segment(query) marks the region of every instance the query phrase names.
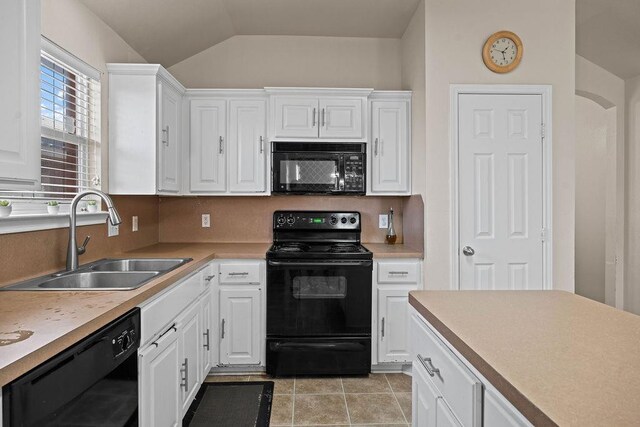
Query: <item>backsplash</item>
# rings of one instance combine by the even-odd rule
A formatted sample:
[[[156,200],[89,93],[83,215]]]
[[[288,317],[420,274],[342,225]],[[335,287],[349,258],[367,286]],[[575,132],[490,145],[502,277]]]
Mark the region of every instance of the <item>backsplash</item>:
[[[268,242],[272,241],[272,215],[275,210],[318,210],[359,211],[362,216],[362,241],[372,243],[381,243],[385,241],[386,229],[378,229],[378,215],[388,212],[389,208],[393,206],[395,227],[398,237],[397,243],[403,243],[403,206],[408,197],[383,197],[315,196],[273,196],[269,197],[161,197],[159,205],[159,218],[160,222],[159,237],[160,242]],[[211,214],[211,228],[201,228],[201,214]]]
[[[82,264],[122,252],[158,243],[158,198],[154,196],[113,196],[113,201],[123,220],[118,236],[107,238],[107,225],[101,224],[78,227],[78,242],[82,242],[85,236],[91,235],[91,240],[84,255],[80,256],[80,263]],[[58,271],[65,268],[68,237],[68,228],[60,228],[40,231],[0,235],[0,245],[2,256],[0,256],[0,284],[5,284],[51,272]],[[139,231],[134,233],[131,222],[133,214],[139,217]]]

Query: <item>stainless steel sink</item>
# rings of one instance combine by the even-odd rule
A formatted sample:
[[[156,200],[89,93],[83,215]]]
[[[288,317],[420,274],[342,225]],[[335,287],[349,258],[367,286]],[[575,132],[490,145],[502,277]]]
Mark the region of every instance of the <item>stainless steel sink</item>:
[[[0,290],[67,290],[131,290],[139,288],[149,281],[166,273],[192,260],[191,258],[170,259],[152,258],[134,258],[130,259],[104,259],[82,266],[77,270],[70,272],[62,272],[29,280],[2,288]]]
[[[189,259],[126,259],[110,260],[106,259],[98,262],[90,268],[94,271],[134,272],[150,271],[166,272],[178,267],[189,261]]]

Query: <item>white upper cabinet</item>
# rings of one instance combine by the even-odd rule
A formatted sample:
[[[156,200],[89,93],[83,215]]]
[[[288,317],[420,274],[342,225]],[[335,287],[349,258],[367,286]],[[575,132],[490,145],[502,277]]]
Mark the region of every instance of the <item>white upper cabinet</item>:
[[[411,132],[410,93],[406,92],[375,92],[372,96],[370,101],[371,119],[371,127],[370,146],[368,150],[370,161],[370,194],[406,195],[411,193],[410,179],[411,175],[411,169],[410,136]]]
[[[234,192],[265,192],[266,185],[265,168],[268,149],[266,139],[266,100],[230,100],[229,105],[229,168],[230,176],[229,191]]]
[[[272,139],[279,140],[293,140],[306,141],[313,140],[366,141],[366,126],[367,96],[371,93],[372,89],[329,89],[307,88],[265,88],[271,96],[271,122]]]
[[[17,189],[32,190],[40,188],[40,147],[39,92],[40,34],[40,0],[5,0],[0,3],[0,50],[3,54],[4,66],[0,68],[0,91],[2,98],[0,105],[0,178],[0,189]]]
[[[199,99],[190,101],[190,188],[191,192],[226,192],[226,140],[226,101],[218,99]]]
[[[149,64],[107,64],[109,75],[109,193],[114,194],[176,194],[180,191],[182,128],[182,99],[185,88],[163,68],[159,65]]]

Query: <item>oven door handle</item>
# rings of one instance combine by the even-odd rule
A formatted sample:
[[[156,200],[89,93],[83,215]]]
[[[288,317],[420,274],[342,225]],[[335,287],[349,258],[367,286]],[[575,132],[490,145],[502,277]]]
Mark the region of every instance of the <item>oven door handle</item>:
[[[288,343],[271,343],[269,348],[273,351],[310,351],[325,350],[351,352],[360,351],[365,350],[365,346],[360,343],[347,342],[343,343],[295,343],[292,342]]]
[[[345,266],[354,266],[361,267],[372,266],[372,260],[356,261],[340,261],[318,262],[299,262],[279,261],[275,261],[269,260],[267,265],[281,267],[288,267],[319,266],[323,267],[334,266],[340,267]]]

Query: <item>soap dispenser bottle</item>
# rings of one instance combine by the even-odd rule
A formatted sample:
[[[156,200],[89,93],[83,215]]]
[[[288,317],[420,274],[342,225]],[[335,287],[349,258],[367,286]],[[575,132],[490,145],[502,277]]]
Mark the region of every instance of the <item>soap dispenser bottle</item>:
[[[394,227],[394,221],[393,223],[394,213],[393,209],[391,206],[389,213],[389,217],[388,228],[386,236],[386,243],[389,244],[393,244],[396,242],[397,236]]]

